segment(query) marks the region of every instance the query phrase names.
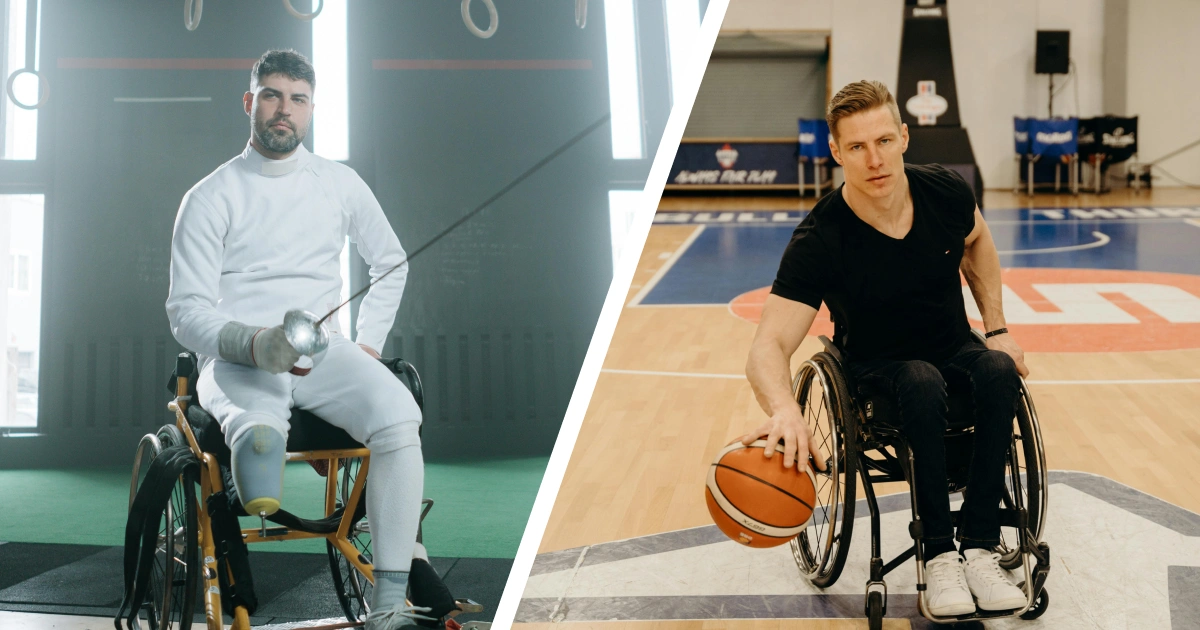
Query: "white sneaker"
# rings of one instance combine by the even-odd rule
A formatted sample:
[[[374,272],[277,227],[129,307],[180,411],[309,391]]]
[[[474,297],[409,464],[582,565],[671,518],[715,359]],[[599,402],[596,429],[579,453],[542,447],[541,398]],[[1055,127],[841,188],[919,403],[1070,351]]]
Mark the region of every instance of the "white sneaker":
[[[1023,607],[1027,601],[1026,594],[1010,581],[1006,573],[999,565],[1000,554],[984,549],[969,549],[964,552],[966,560],[965,567],[966,579],[972,594],[976,597],[979,608],[989,611],[1009,610]]]
[[[976,609],[965,575],[961,556],[955,550],[941,554],[925,563],[925,579],[927,584],[926,597],[926,605],[929,612],[936,616],[955,616],[975,613]]]
[[[365,630],[425,630],[424,626],[418,624],[419,621],[425,621],[436,622],[436,619],[420,614],[430,612],[430,608],[409,606],[402,604],[398,604],[393,607],[382,610],[377,609],[370,612],[365,621]]]

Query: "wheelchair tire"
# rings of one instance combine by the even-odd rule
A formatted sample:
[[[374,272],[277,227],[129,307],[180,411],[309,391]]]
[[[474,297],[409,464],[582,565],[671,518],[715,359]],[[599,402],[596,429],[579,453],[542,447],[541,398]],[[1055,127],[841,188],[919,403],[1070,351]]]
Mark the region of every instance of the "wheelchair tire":
[[[1035,599],[1030,608],[1019,616],[1024,620],[1031,620],[1039,618],[1046,611],[1050,600],[1047,589],[1043,588],[1041,592]]]
[[[198,525],[198,505],[196,497],[197,478],[194,470],[185,472],[176,482],[168,505],[160,522],[159,541],[146,601],[142,604],[150,630],[188,630],[192,624],[199,587],[200,567]]]
[[[849,404],[849,391],[837,360],[826,352],[816,354],[801,366],[793,382],[793,393],[812,430],[814,440],[830,455],[828,473],[813,470],[817,481],[817,503],[809,526],[790,542],[793,556],[801,573],[813,584],[821,588],[832,586],[840,576],[847,558],[854,520],[856,490],[857,438],[858,427],[856,413]]]
[[[156,434],[164,448],[168,446],[183,445],[187,443],[183,434],[175,424],[166,424],[159,428]]]
[[[336,594],[340,605],[348,621],[355,622],[364,620],[370,611],[371,596],[373,588],[371,581],[349,562],[337,547],[326,540],[329,561]],[[341,470],[338,491],[338,506],[345,505],[349,498],[361,467],[361,458],[346,459]],[[367,561],[371,562],[371,540],[368,520],[364,518],[356,523],[349,533],[349,540]],[[366,501],[365,489],[361,501]]]
[[[149,467],[149,463],[162,451],[163,445],[156,434],[146,434],[139,442],[135,454],[130,487],[129,499],[127,510],[132,508],[134,500],[144,478],[144,474]]]
[[[882,630],[883,624],[883,608],[882,595],[879,591],[874,591],[869,593],[867,597],[868,619],[868,624],[869,630]]]
[[[1019,451],[1016,459],[1020,484],[1021,505],[1027,510],[1029,527],[1035,542],[1041,541],[1048,499],[1045,460],[1037,414],[1027,387],[1022,381],[1021,394],[1017,409],[1015,430],[1020,437],[1016,440]],[[1014,570],[1022,565],[1023,559],[1018,543],[1010,546],[1002,539],[1000,565],[1007,570]],[[1005,493],[1002,498],[1005,506],[1011,509],[1017,507],[1012,474],[1005,474]]]

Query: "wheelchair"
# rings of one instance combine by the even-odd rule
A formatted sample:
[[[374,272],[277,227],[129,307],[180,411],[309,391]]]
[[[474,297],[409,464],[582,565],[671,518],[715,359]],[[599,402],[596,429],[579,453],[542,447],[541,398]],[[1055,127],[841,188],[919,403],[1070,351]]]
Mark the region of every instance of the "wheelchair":
[[[958,617],[938,617],[929,612],[925,602],[924,558],[921,545],[923,532],[912,475],[913,457],[901,432],[885,421],[895,412],[892,396],[857,389],[843,366],[843,352],[825,336],[819,337],[826,349],[803,363],[793,381],[793,392],[818,444],[828,456],[825,472],[812,468],[817,482],[816,505],[808,527],[789,543],[799,572],[816,587],[831,587],[840,576],[848,555],[855,517],[857,472],[861,479],[871,526],[871,555],[864,610],[872,630],[881,628],[887,605],[886,575],[915,555],[919,612],[934,624],[1017,616],[1035,620],[1050,604],[1045,582],[1049,569],[1049,546],[1042,541],[1048,498],[1045,457],[1036,411],[1030,393],[1022,379],[1012,442],[1008,452],[1001,511],[1002,541],[996,551],[1001,554],[1000,565],[1007,570],[1023,569],[1024,579],[1018,585],[1027,595],[1027,605],[1015,611],[982,611]],[[970,392],[948,382],[947,474],[950,493],[965,491],[973,442],[973,423]],[[873,484],[908,481],[912,515],[908,531],[915,544],[888,562],[883,561],[880,540],[880,511]],[[961,513],[954,509],[951,520],[956,528],[961,521]],[[973,329],[972,336],[982,343],[983,335]]]
[[[216,509],[230,510],[237,516],[248,516],[233,493],[229,451],[217,421],[201,407],[191,389],[198,378],[196,356],[187,352],[179,354],[169,388],[176,396],[168,405],[176,420],[141,438],[136,451],[130,489],[131,516],[137,495],[156,459],[170,449],[198,464],[182,469],[173,482],[156,534],[145,533],[153,548],[153,564],[143,601],[131,603],[135,614],[144,614],[150,630],[187,630],[192,624],[200,596],[208,630],[222,630],[225,612],[233,618],[232,630],[250,630],[249,616],[254,609],[253,585],[245,558],[245,545],[229,539],[241,538],[246,544],[324,537],[336,596],[348,622],[330,626],[340,628],[360,625],[369,612],[373,579],[369,522],[365,515],[365,486],[370,464],[370,451],[343,431],[305,410],[292,409],[285,461],[308,461],[325,479],[324,518],[309,521],[282,510],[264,520],[261,527],[244,529],[227,516],[218,519]],[[413,365],[399,358],[380,359],[410,391],[419,407],[423,409],[423,390],[420,377]],[[483,607],[468,599],[457,599],[445,620],[463,612],[482,612]],[[424,498],[420,518],[422,523],[434,502]],[[229,547],[241,547],[241,559],[231,556]],[[417,543],[423,538],[419,526]]]

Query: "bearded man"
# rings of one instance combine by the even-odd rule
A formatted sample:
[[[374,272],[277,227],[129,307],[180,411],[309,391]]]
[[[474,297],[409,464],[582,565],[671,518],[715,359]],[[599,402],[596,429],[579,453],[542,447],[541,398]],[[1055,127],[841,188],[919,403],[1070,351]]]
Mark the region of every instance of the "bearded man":
[[[200,356],[199,403],[220,422],[231,453],[235,489],[249,515],[269,516],[280,508],[286,440],[292,406],[307,409],[371,449],[370,483],[366,490],[366,508],[371,528],[375,585],[367,629],[386,630],[413,627],[422,610],[406,606],[405,597],[417,532],[423,487],[423,461],[418,431],[422,415],[411,394],[377,358],[393,323],[408,275],[404,250],[372,192],[351,167],[310,154],[301,144],[309,129],[314,108],[315,72],[307,58],[293,50],[270,50],[255,63],[243,104],[251,122],[251,137],[244,151],[195,185],[182,200],[172,238],[171,285],[166,307],[175,338]],[[315,357],[310,373],[294,366],[301,356],[289,343],[281,326],[285,312],[294,308],[323,313],[339,304],[342,287],[340,257],[347,235],[356,242],[375,279],[403,264],[369,290],[360,305],[355,345],[332,319],[329,347]]]

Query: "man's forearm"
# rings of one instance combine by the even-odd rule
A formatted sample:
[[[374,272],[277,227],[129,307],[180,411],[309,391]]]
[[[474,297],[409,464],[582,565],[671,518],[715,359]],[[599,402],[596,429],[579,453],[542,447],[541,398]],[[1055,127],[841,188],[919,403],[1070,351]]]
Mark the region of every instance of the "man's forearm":
[[[746,373],[759,405],[768,416],[774,416],[783,406],[796,404],[792,396],[789,359],[778,347],[755,344],[751,349],[747,364]]]
[[[985,330],[991,331],[1006,326],[1002,302],[1001,268],[996,248],[989,234],[984,234],[964,251],[962,270],[982,316]]]

